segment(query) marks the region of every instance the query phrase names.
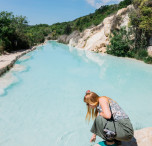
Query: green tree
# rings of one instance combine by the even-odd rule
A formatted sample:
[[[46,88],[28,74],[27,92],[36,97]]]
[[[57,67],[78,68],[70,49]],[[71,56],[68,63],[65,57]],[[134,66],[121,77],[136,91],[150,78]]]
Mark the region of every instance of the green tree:
[[[20,48],[24,49],[24,48],[28,47],[28,42],[26,37],[24,33],[24,28],[27,23],[26,18],[21,16],[17,17],[15,17],[11,11],[10,13],[8,12],[2,11],[0,14],[0,38],[3,42],[6,51],[12,51]]]
[[[123,28],[120,28],[120,30],[114,30],[110,36],[110,45],[107,46],[107,53],[110,54],[117,56],[124,56],[122,57],[128,56],[132,57],[131,53],[130,52],[133,47],[134,43],[134,41],[130,38],[131,32],[132,31],[127,31],[125,27],[121,27]]]
[[[70,34],[72,30],[70,25],[68,24],[67,24],[64,30],[64,34]]]
[[[0,54],[3,54],[4,53],[5,45],[3,41],[1,39],[0,42]]]
[[[140,43],[141,42],[143,38],[141,37],[144,35],[146,39],[148,45],[149,38],[151,37],[152,33],[152,1],[150,0],[133,0],[133,4],[135,8],[135,10],[130,14],[131,24],[135,29],[135,34],[136,34],[135,38],[135,42],[136,48],[141,48]]]
[[[46,35],[47,36],[51,31],[51,29],[49,25],[45,24],[41,24],[32,26],[28,25],[28,22],[26,17],[20,16],[14,16],[12,12],[10,12],[2,11],[0,14],[0,52],[8,51],[9,52],[20,49],[26,49],[35,44],[43,42]]]

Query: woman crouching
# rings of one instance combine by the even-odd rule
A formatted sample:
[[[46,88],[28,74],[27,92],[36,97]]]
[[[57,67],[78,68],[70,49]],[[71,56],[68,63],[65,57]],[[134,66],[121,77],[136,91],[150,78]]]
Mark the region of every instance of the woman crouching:
[[[87,109],[86,120],[90,121],[90,118],[95,119],[91,129],[91,131],[93,134],[90,140],[90,142],[95,141],[96,139],[96,135],[97,135],[106,141],[105,144],[108,145],[113,145],[118,144],[116,145],[121,145],[121,141],[129,141],[132,139],[134,132],[132,125],[128,116],[118,104],[118,103],[111,99],[111,98],[104,96],[99,96],[95,93],[88,90],[86,93],[85,97],[84,95],[84,102],[86,103],[87,107]]]

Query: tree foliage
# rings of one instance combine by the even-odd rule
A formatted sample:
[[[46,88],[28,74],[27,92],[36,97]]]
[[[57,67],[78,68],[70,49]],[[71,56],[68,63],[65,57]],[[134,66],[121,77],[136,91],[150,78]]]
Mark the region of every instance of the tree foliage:
[[[81,32],[85,29],[90,27],[95,26],[101,23],[104,19],[105,18],[109,15],[116,12],[120,9],[126,7],[130,4],[131,4],[131,0],[125,0],[123,1],[122,1],[118,4],[108,5],[102,6],[93,13],[91,13],[88,15],[81,17],[78,18],[72,21],[66,22],[58,23],[51,25],[51,30],[54,35],[53,35],[52,34],[52,38],[56,39],[59,35],[68,34],[69,34],[74,31],[77,30]],[[54,34],[54,30],[56,33]]]
[[[152,37],[152,1],[150,0],[133,0],[133,2],[132,2],[135,8],[135,9],[129,16],[131,21],[127,31],[125,28],[121,28],[120,30],[114,30],[111,35],[110,40],[110,45],[106,46],[108,47],[107,53],[117,56],[122,56],[133,57],[137,59],[145,61],[147,63],[152,63],[152,57],[148,56],[148,53],[146,49],[148,45],[150,37]]]
[[[133,4],[135,8],[135,9],[130,15],[131,20],[131,24],[135,29],[136,37],[135,39],[136,43],[136,47],[139,48],[140,48],[140,46],[139,42],[143,41],[142,40],[142,37],[140,36],[145,35],[147,42],[148,44],[148,41],[152,34],[152,1],[150,0],[133,0]]]
[[[37,43],[43,42],[44,41],[44,37],[48,35],[51,31],[49,25],[43,24],[33,26],[29,26],[28,23],[27,18],[22,16],[14,16],[12,12],[10,12],[2,11],[0,14],[0,53],[4,53],[4,51],[10,52],[13,51],[21,49],[26,49]]]
[[[134,47],[134,40],[131,39],[132,30],[130,29],[128,32],[125,27],[121,27],[123,28],[120,28],[120,30],[115,30],[111,33],[110,38],[110,45],[107,46],[107,53],[110,54],[117,56],[123,56],[123,57],[127,56],[132,57],[132,56],[131,52]]]

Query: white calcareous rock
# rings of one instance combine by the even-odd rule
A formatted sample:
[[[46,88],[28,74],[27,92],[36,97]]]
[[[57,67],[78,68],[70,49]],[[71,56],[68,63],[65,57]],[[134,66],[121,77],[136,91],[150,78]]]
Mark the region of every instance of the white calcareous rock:
[[[114,16],[110,16],[112,17],[108,17],[103,20],[104,28],[104,34],[107,38],[108,37],[111,31],[111,26]]]
[[[83,49],[90,50],[98,52],[106,52],[106,47],[109,43],[109,36],[112,30],[114,29],[118,29],[123,26],[129,27],[128,26],[129,21],[129,17],[128,15],[131,10],[134,9],[133,5],[129,5],[127,8],[123,8],[119,10],[116,14],[113,14],[105,18],[99,25],[95,26],[93,26],[87,29],[80,33],[80,32],[75,35],[72,33],[68,39],[64,37],[62,38],[65,42],[65,43],[69,42],[69,46],[71,46]]]
[[[147,127],[149,128],[146,128],[135,131],[135,135],[134,133],[138,146],[152,146],[152,127]]]

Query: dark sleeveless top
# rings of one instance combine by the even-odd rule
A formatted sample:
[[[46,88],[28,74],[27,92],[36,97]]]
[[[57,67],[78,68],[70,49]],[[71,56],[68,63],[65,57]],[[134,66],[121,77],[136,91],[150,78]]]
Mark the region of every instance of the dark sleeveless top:
[[[112,114],[115,121],[117,121],[121,119],[128,118],[130,118],[128,116],[124,111],[116,102],[111,99],[107,99],[109,100],[109,102],[111,109]],[[99,113],[102,112],[102,109],[100,105],[98,103],[97,109]]]

